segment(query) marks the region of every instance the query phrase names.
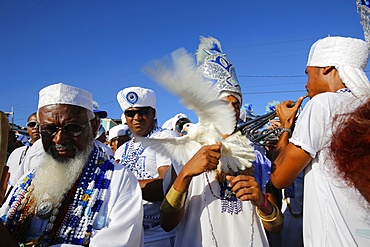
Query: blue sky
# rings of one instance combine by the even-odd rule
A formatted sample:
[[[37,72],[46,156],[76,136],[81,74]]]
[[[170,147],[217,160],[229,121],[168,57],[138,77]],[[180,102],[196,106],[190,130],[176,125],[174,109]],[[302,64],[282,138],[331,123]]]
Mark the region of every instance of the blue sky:
[[[306,77],[304,72],[309,48],[317,39],[330,35],[350,36],[363,39],[363,32],[356,6],[355,0],[312,0],[308,1],[294,0],[267,1],[231,0],[198,0],[122,1],[105,0],[0,0],[0,80],[1,84],[0,111],[9,112],[14,107],[14,119],[16,124],[24,126],[29,114],[37,110],[38,93],[41,88],[54,83],[61,82],[89,90],[102,109],[106,110],[111,118],[120,118],[122,112],[116,100],[116,93],[127,86],[140,86],[153,89],[157,94],[157,109],[159,125],[179,112],[187,114],[192,121],[197,121],[196,115],[179,104],[178,99],[159,86],[141,72],[142,67],[147,63],[170,53],[176,49],[183,47],[190,52],[195,52],[198,46],[200,36],[213,36],[221,42],[223,51],[234,65],[243,93],[244,103],[251,103],[255,114],[263,114],[268,103],[275,100],[280,101],[290,99],[294,100],[305,94]]]

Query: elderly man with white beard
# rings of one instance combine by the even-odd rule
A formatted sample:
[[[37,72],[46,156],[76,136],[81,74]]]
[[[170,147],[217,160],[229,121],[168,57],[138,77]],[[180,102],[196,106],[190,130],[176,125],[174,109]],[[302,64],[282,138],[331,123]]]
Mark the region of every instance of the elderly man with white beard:
[[[40,163],[32,165],[33,169],[19,181],[1,208],[0,212],[2,224],[0,224],[0,246],[104,246],[109,240],[109,246],[142,246],[143,239],[142,224],[143,212],[141,198],[141,190],[135,176],[126,167],[114,165],[95,144],[94,139],[99,123],[94,116],[92,96],[88,91],[60,83],[46,87],[40,91],[38,109],[38,120],[44,152],[40,156],[32,161]]]

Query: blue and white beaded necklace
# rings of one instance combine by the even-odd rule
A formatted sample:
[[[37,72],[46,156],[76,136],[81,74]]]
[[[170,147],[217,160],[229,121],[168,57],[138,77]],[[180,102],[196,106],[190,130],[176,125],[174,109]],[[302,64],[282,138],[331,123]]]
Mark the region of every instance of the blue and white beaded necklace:
[[[104,154],[95,147],[89,163],[85,167],[78,184],[77,190],[75,194],[74,199],[68,210],[60,228],[56,235],[56,243],[85,244],[89,244],[92,228],[100,229],[104,226],[96,222],[98,213],[106,197],[108,189],[113,173],[114,165],[104,158]],[[11,232],[15,231],[28,219],[34,216],[35,206],[32,199],[28,201],[31,197],[33,189],[32,180],[34,176],[34,169],[26,177],[21,185],[14,192],[8,204],[7,214],[2,216],[1,219]],[[46,245],[51,241],[50,231],[52,230],[55,217],[51,216],[47,225],[41,237],[34,243]]]
[[[123,159],[122,159],[121,163],[133,172],[135,176],[139,179],[148,179],[153,178],[142,166],[142,165],[137,162],[141,154],[144,152],[145,148],[142,144],[143,143],[139,143],[135,149],[135,146],[134,139],[129,140],[126,145],[123,153],[124,153]],[[161,128],[156,125],[155,125],[153,129],[146,137],[148,138],[155,133],[162,130]]]

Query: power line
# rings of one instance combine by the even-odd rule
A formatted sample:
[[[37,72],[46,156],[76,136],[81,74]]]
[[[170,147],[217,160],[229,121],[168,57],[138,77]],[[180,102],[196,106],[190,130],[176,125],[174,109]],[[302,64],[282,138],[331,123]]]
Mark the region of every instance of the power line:
[[[299,78],[308,77],[305,75],[238,75],[238,77],[256,78],[294,78],[301,77]]]
[[[288,90],[284,91],[269,91],[259,92],[255,92],[241,93],[244,95],[262,94],[271,94],[286,93],[302,92],[306,92],[306,90]]]

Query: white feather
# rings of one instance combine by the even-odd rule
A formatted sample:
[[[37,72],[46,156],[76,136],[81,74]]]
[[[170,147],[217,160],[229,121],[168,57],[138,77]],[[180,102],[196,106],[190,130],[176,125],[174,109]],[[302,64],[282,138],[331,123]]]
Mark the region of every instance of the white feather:
[[[188,135],[177,138],[139,138],[138,140],[142,142],[144,146],[149,146],[155,150],[164,154],[181,164],[185,164],[203,145],[214,144],[221,141],[223,143],[220,162],[218,169],[226,172],[230,169],[234,171],[243,170],[247,167],[251,167],[251,160],[255,159],[253,148],[247,138],[239,134],[234,134],[223,140],[223,136],[231,134],[234,130],[236,122],[234,109],[225,101],[218,99],[216,93],[212,88],[212,84],[201,76],[198,72],[192,55],[181,48],[175,51],[168,57],[153,62],[144,68],[144,72],[156,81],[162,86],[180,98],[181,102],[188,108],[194,111],[198,117],[198,123],[186,125]]]

